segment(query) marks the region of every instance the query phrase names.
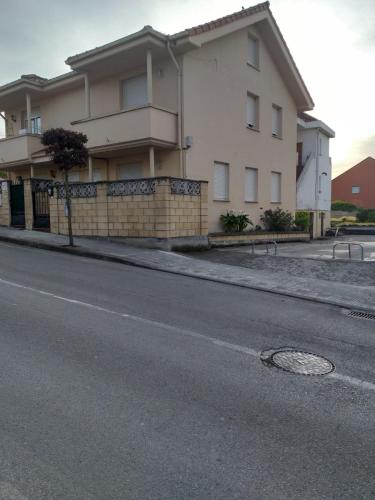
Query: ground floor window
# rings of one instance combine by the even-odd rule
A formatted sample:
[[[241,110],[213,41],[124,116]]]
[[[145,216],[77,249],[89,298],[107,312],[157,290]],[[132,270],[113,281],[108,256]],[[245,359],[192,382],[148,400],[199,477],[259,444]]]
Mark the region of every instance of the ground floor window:
[[[229,164],[218,162],[214,162],[214,180],[213,184],[214,190],[214,200],[221,201],[227,201],[229,198]]]
[[[277,172],[271,172],[271,200],[269,200],[273,203],[280,203],[281,201],[281,173]]]
[[[138,179],[143,177],[143,173],[142,164],[140,163],[130,163],[126,164],[120,165],[118,167],[118,179],[121,180]]]

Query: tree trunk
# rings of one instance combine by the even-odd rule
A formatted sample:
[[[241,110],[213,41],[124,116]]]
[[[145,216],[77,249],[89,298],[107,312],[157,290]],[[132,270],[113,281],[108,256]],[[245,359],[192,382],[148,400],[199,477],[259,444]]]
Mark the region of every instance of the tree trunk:
[[[68,175],[68,170],[64,170],[64,174],[65,196],[67,210],[68,220],[68,226],[69,244],[70,246],[74,246],[73,235],[72,230],[71,209],[71,202],[69,186]]]

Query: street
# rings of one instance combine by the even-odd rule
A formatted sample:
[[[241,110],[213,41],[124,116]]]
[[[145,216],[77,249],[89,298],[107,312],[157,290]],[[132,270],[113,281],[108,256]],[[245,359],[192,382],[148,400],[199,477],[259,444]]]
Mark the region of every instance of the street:
[[[375,322],[347,317],[340,308],[224,284],[8,244],[0,243],[0,305],[1,309],[0,390],[0,499],[226,499],[332,499],[375,498],[375,437],[374,433],[375,373]],[[335,364],[334,376],[298,376],[263,364],[259,356],[263,350],[291,347],[324,356]]]

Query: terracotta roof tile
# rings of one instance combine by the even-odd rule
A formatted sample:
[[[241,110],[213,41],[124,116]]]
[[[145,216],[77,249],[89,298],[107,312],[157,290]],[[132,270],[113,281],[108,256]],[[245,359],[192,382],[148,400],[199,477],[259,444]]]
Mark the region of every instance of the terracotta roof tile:
[[[220,27],[243,18],[268,9],[270,4],[268,1],[256,5],[217,19],[201,25],[186,29],[185,33],[189,35],[197,35]]]

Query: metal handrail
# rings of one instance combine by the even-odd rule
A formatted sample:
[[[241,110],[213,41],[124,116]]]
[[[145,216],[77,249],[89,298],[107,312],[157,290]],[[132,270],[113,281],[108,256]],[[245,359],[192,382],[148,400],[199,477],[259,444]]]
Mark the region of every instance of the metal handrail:
[[[363,262],[364,258],[364,247],[362,243],[356,242],[336,242],[333,246],[333,250],[332,259],[334,260],[336,257],[336,247],[339,245],[347,245],[348,247],[348,252],[349,258],[351,261],[352,257],[352,252],[351,248],[352,246],[356,246],[360,247],[361,251],[361,259]]]
[[[266,240],[260,242],[261,244],[264,243],[266,244],[266,255],[269,255],[269,244],[273,244],[274,248],[274,256],[277,256],[277,242],[274,240]],[[255,241],[251,242],[252,248],[252,255],[255,255]]]

